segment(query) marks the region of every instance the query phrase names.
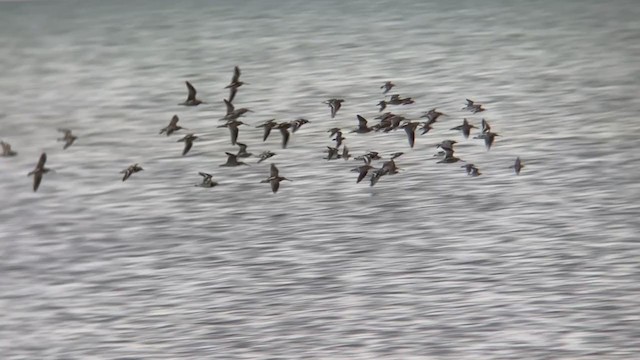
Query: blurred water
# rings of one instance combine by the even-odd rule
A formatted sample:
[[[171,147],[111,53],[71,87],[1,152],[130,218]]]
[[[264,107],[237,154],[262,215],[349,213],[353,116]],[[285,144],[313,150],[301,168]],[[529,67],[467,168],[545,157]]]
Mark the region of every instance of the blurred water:
[[[302,358],[387,359],[629,359],[640,354],[639,179],[640,8],[635,1],[482,1],[301,1],[136,1],[0,2],[0,138],[12,144],[19,156],[0,159],[0,358],[5,359],[214,359]],[[373,119],[382,96],[379,86],[388,79],[398,84],[393,92],[413,97],[417,104],[389,109],[414,119],[434,106],[448,114],[410,150],[404,132],[345,134],[352,153],[405,151],[397,163],[404,171],[371,187],[355,183],[357,161],[323,161],[329,127],[354,128],[357,114]],[[244,118],[252,126],[273,117],[283,121],[304,117],[312,121],[292,136],[289,149],[281,150],[277,131],[263,144],[261,129],[241,128],[240,137],[254,154],[269,149],[279,154],[270,161],[241,168],[219,168],[231,147],[226,129],[217,129],[228,82],[237,63],[247,84],[239,89],[235,104],[255,110]],[[435,144],[447,138],[459,141],[457,155],[478,166],[484,175],[470,179],[457,164],[437,164],[432,159]],[[466,118],[478,126],[483,115],[500,135],[489,153],[480,140],[465,140],[451,128]],[[187,157],[181,157],[182,143],[157,133],[177,113],[182,125],[203,136]],[[32,193],[29,172],[43,150],[56,174],[46,174],[38,193]],[[290,179],[275,196],[264,183],[272,161]],[[191,81],[206,104],[191,109],[175,105],[185,98],[184,80]],[[57,141],[56,127],[71,127],[80,139],[65,152]],[[221,185],[212,189],[197,188],[198,171],[212,172]],[[481,101],[488,110],[475,116],[460,110],[466,97]],[[346,99],[335,121],[321,102],[333,96]],[[123,183],[119,171],[136,161],[146,169]],[[518,155],[526,166],[519,178],[508,168]]]

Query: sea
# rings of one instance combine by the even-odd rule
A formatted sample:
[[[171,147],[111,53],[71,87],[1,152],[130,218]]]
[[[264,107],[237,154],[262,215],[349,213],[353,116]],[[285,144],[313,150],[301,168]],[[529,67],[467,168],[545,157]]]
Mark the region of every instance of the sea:
[[[485,0],[241,0],[54,0],[50,1],[0,1],[0,139],[11,144],[18,156],[0,158],[0,359],[590,359],[640,359],[640,7],[636,0]],[[373,125],[381,113],[376,104],[394,94],[414,99],[414,104],[390,105],[386,110],[416,122],[433,107],[444,113],[426,135],[417,134],[415,148],[410,148],[404,130],[352,134],[360,114]],[[238,141],[248,145],[247,166],[219,167],[236,150],[222,121],[234,67],[239,65],[243,82],[232,104],[252,110],[242,117]],[[393,152],[405,152],[395,161],[400,170],[371,186],[368,178],[358,184],[352,169],[365,163],[353,158],[374,150],[387,160]],[[263,142],[261,123],[274,117],[280,123],[302,118],[311,121],[293,133],[285,150],[277,129]],[[455,129],[465,118],[478,128],[483,117],[498,136],[488,151],[475,128],[467,140]],[[325,160],[327,146],[335,146],[326,130],[341,127],[352,159]],[[436,144],[453,139],[459,163],[438,163]],[[44,151],[49,169],[36,193],[28,175]],[[203,104],[193,107],[179,106],[186,98],[185,80],[193,84]],[[265,182],[273,163],[285,178],[276,194]],[[175,114],[184,128],[169,136],[158,134]],[[185,157],[179,139],[189,132],[200,137]],[[78,139],[64,151],[59,128],[70,128]],[[198,172],[210,173],[219,186],[202,189]],[[345,100],[334,119],[324,101],[334,98]],[[123,182],[121,171],[136,162],[144,169]],[[487,109],[476,114],[462,109],[470,98]],[[472,162],[482,174],[471,178],[461,166]],[[268,149],[278,155],[257,164],[257,155]],[[511,167],[518,156],[525,166],[518,176]],[[380,88],[387,80],[397,85],[387,94]]]

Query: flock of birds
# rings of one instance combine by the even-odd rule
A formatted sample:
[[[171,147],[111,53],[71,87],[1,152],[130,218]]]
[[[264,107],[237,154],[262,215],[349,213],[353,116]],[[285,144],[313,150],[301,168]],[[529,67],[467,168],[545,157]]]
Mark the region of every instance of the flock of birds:
[[[380,121],[371,127],[363,116],[357,115],[358,126],[350,132],[361,134],[381,131],[385,133],[401,128],[406,132],[409,146],[413,149],[415,142],[416,130],[421,129],[420,135],[424,135],[433,129],[432,125],[444,114],[434,108],[422,114],[421,118],[427,118],[424,122],[410,120],[403,116],[387,112],[375,118]],[[246,144],[238,142],[239,127],[246,124],[238,119],[252,110],[245,108],[236,108],[232,103],[240,87],[246,83],[240,81],[241,70],[236,65],[231,81],[224,89],[229,89],[229,98],[224,100],[226,107],[226,115],[220,120],[225,122],[218,128],[228,128],[232,145],[240,147],[237,153],[226,152],[227,160],[221,167],[230,167],[248,165],[238,159],[251,157]],[[397,174],[399,169],[394,161],[404,153],[395,152],[377,168],[372,161],[383,160],[378,152],[370,151],[353,159],[365,162],[351,171],[359,173],[355,182],[359,183],[370,173],[370,186],[374,186],[382,176]],[[283,149],[287,148],[290,136],[310,121],[303,118],[281,123],[272,118],[257,126],[263,129],[263,141],[267,140],[273,129],[278,130],[282,137],[281,145]],[[336,147],[328,146],[326,151],[327,155],[324,159],[331,160],[339,159],[348,160],[352,157],[345,143],[342,129],[335,127],[328,130],[331,139],[336,142]],[[447,163],[466,162],[454,155],[455,140],[444,140],[435,147],[442,149],[433,156],[441,159],[437,163]],[[37,191],[41,183],[43,175],[53,170],[45,167],[47,155],[43,152],[33,170],[27,174],[33,177],[33,192]],[[498,134],[492,131],[488,122],[482,117],[481,124],[481,133],[473,138],[483,140],[487,150],[491,148]],[[273,193],[277,192],[282,181],[293,181],[280,175],[277,166],[271,162],[269,176],[260,182],[270,184]],[[380,113],[390,105],[405,105],[415,103],[411,97],[403,98],[398,94],[392,94],[388,100],[383,100],[378,103]],[[196,97],[197,91],[190,81],[185,81],[188,92],[187,100],[177,105],[196,106],[206,103]],[[161,129],[160,133],[169,136],[184,128],[178,125],[179,117],[174,115],[167,126]],[[199,137],[190,132],[177,141],[185,143],[182,155],[186,155]],[[203,180],[194,186],[209,188],[219,185],[210,173],[198,172]],[[77,138],[70,129],[57,129],[65,135],[57,140],[65,143],[63,149],[70,147]],[[462,124],[450,129],[460,131],[465,139],[469,138],[472,129],[477,129],[464,117]],[[333,120],[345,100],[333,98],[323,102],[330,107],[330,115]],[[474,114],[484,111],[483,105],[466,98],[466,106],[461,108]],[[126,181],[132,174],[145,170],[136,163],[121,171],[123,175],[122,181]],[[461,166],[469,176],[481,176],[480,170],[473,164],[467,163]],[[9,157],[18,155],[7,142],[0,141],[2,148],[2,156]],[[524,165],[518,156],[511,167],[518,176]],[[258,155],[258,164],[277,154],[268,150]],[[380,87],[385,95],[396,85],[388,80]]]

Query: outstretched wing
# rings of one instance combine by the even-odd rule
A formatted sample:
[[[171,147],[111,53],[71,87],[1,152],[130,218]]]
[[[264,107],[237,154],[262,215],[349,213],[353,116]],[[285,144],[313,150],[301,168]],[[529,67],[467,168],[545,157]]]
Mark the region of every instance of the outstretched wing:
[[[270,169],[270,177],[273,178],[278,177],[279,173],[279,171],[275,164],[272,163]]]
[[[230,115],[234,110],[235,109],[231,102],[225,99],[224,98],[224,102],[226,106],[227,111],[226,115]]]
[[[190,150],[192,148],[193,142],[191,141],[185,141],[185,146],[182,154],[183,156],[187,154]]]
[[[174,115],[170,121],[169,127],[173,127],[177,126],[177,124],[179,120],[178,116],[176,115]]]
[[[193,86],[189,81],[185,81],[186,85],[188,89],[188,94],[187,101],[190,101],[195,100],[196,94],[196,90]]]
[[[33,190],[35,193],[38,189],[40,185],[42,178],[42,172],[36,172],[34,178],[33,186]]]
[[[282,148],[286,148],[289,140],[290,134],[290,132],[285,128],[281,128],[280,130],[283,138],[282,141]]]
[[[241,72],[238,66],[235,66],[234,71],[234,73],[231,82],[232,84],[238,82],[241,74]]]
[[[45,162],[46,164],[47,157],[46,153],[43,152],[40,157],[38,162],[36,166],[37,169],[40,169],[44,168]]]
[[[357,117],[359,124],[359,128],[366,128],[367,126],[367,120],[363,117],[361,115],[357,115]]]
[[[240,149],[238,150],[241,152],[246,152],[247,146],[247,145],[242,143],[236,142],[236,145],[238,145]]]
[[[277,192],[279,188],[280,182],[277,178],[270,180],[271,188],[273,193],[275,193]]]
[[[231,143],[232,145],[236,145],[237,143],[237,141],[239,130],[237,126],[231,126],[227,127],[229,128],[231,139]]]
[[[230,91],[229,100],[227,101],[231,102],[233,101],[237,92],[237,87],[230,87]]]

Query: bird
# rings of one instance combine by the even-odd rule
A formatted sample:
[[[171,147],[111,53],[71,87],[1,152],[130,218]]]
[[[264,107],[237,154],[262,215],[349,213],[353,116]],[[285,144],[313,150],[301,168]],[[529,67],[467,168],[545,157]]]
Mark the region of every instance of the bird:
[[[236,145],[239,132],[239,130],[238,126],[245,124],[241,121],[237,120],[230,120],[225,123],[225,124],[218,126],[218,128],[226,127],[229,129],[230,133],[231,143],[232,145]]]
[[[441,143],[436,145],[436,148],[441,148],[445,151],[449,151],[453,152],[453,146],[458,142],[454,140],[443,140]]]
[[[226,152],[224,153],[228,156],[226,164],[225,162],[225,164],[218,165],[221,167],[233,167],[242,165],[246,165],[248,166],[249,165],[245,163],[237,160],[237,155],[232,153]]]
[[[469,99],[466,99],[467,104],[466,105],[466,106],[461,109],[470,111],[475,114],[475,113],[480,112],[485,110],[482,106],[481,104],[475,104],[475,102]]]
[[[165,135],[169,136],[174,132],[184,128],[181,128],[183,127],[177,125],[179,119],[177,115],[174,115],[170,121],[169,125],[166,127],[160,130],[159,134],[167,133]]]
[[[518,176],[522,168],[526,167],[524,166],[526,165],[522,164],[521,160],[518,156],[515,161],[514,165],[510,166],[510,168],[514,168],[515,174]]]
[[[303,118],[299,118],[291,122],[292,128],[291,132],[294,133],[298,130],[301,126],[310,122],[309,120]]]
[[[188,96],[184,103],[180,103],[177,105],[192,106],[196,106],[205,102],[203,102],[196,98],[196,90],[193,86],[189,81],[185,81],[188,91]]]
[[[245,150],[247,149],[247,145],[242,143],[236,142],[236,143],[239,147],[240,148],[237,154],[236,153],[237,157],[242,158],[250,157],[252,154],[253,153],[249,153]]]
[[[28,173],[28,176],[34,176],[33,187],[33,191],[36,192],[40,185],[42,178],[43,174],[47,173],[51,170],[44,166],[47,160],[47,156],[45,152],[43,152],[40,157],[38,162],[36,166],[32,171]]]
[[[3,141],[0,141],[0,144],[2,148],[2,152],[1,156],[7,157],[16,156],[17,154],[17,152],[13,151],[10,144]]]
[[[341,107],[342,102],[344,102],[344,99],[337,99],[333,98],[328,100],[324,102],[323,103],[327,104],[331,109],[331,118],[333,119],[338,111]]]
[[[185,142],[185,146],[183,152],[182,151],[182,156],[184,156],[189,152],[192,147],[193,143],[194,140],[198,139],[198,136],[194,136],[196,135],[190,133],[186,135],[182,138],[176,141],[179,142]]]
[[[430,122],[425,122],[420,124],[422,125],[421,130],[422,130],[421,135],[423,135],[427,133],[431,130],[433,129]]]
[[[336,127],[335,127],[333,128],[332,128],[326,131],[331,134],[330,135],[329,137],[331,138],[336,134],[341,131],[341,129]]]
[[[260,154],[259,155],[259,160],[256,162],[259,163],[267,159],[276,155],[277,154],[272,152],[268,150],[266,151],[265,151]]]
[[[238,88],[244,84],[247,84],[239,80],[239,78],[241,74],[240,68],[236,65],[234,68],[234,73],[232,78],[230,84],[225,87],[230,89],[230,93],[228,101],[232,102],[236,94]]]
[[[392,154],[391,153],[390,159],[393,160],[403,155],[405,153],[401,152],[396,152]]]
[[[346,161],[351,157],[351,154],[350,154],[347,146],[345,145],[343,148],[341,157]]]
[[[387,175],[392,175],[397,173],[398,169],[396,165],[394,160],[391,160],[384,162],[382,167],[374,172],[370,180],[370,186],[374,186],[382,176]]]
[[[467,175],[471,175],[472,169],[476,168],[475,167],[475,165],[471,163],[467,163],[467,164],[461,166],[461,168],[465,168],[465,170],[467,173]]]
[[[336,134],[336,137],[333,139],[332,140],[336,141],[336,147],[339,148],[344,140],[347,138],[343,137],[343,133],[340,131],[339,130]]]
[[[437,162],[438,163],[454,163],[460,161],[464,162],[464,161],[457,157],[453,155],[455,151],[451,150],[445,149],[445,155],[443,159]]]
[[[464,137],[466,139],[469,137],[471,129],[473,128],[477,128],[473,125],[469,124],[466,118],[463,119],[463,124],[450,129],[451,130],[461,130]]]
[[[281,123],[277,125],[277,129],[279,129],[281,133],[282,137],[282,149],[286,148],[289,140],[290,134],[289,130],[288,129],[292,126],[290,125],[292,124],[284,122],[286,123]]]
[[[387,81],[379,88],[384,89],[383,94],[385,94],[391,90],[395,85],[391,81]]]
[[[428,123],[431,124],[437,121],[437,119],[441,116],[445,114],[443,113],[435,110],[437,109],[435,108],[432,109],[424,113],[421,117],[422,118],[426,118],[428,119]]]
[[[235,120],[242,116],[247,112],[251,112],[251,110],[244,108],[235,109],[235,107],[229,100],[225,99],[223,99],[224,104],[225,102],[226,108],[226,114],[223,118],[219,119],[222,121],[227,120],[225,121]]]
[[[360,115],[356,115],[358,120],[358,127],[354,130],[351,132],[360,133],[367,133],[371,131],[373,129],[367,126],[368,121],[363,117]]]
[[[417,127],[420,124],[417,122],[407,122],[402,125],[407,135],[409,144],[411,148],[413,148],[415,143],[415,131]]]
[[[340,158],[339,151],[339,150],[336,146],[336,148],[328,146],[326,152],[328,153],[327,157],[323,158],[329,160],[336,159]]]
[[[380,107],[379,112],[381,112],[385,109],[386,109],[387,106],[387,102],[383,100],[382,100],[376,105]]]
[[[499,134],[489,131],[487,131],[487,132],[473,138],[476,139],[484,139],[484,142],[487,149],[487,151],[489,151],[493,144],[496,136],[499,136]]]
[[[219,184],[218,183],[212,180],[212,175],[207,173],[201,172],[198,173],[203,177],[202,183],[194,185],[197,187],[201,187],[208,188],[214,187]]]
[[[263,139],[263,143],[268,138],[272,129],[278,126],[277,121],[276,123],[275,119],[272,119],[268,120],[262,124],[257,126],[256,128],[264,127]]]
[[[491,127],[487,121],[486,121],[483,117],[481,121],[482,127],[482,132],[483,134],[490,131],[491,129]]]
[[[66,149],[73,144],[77,138],[78,137],[73,135],[71,130],[69,129],[65,129],[61,128],[57,130],[65,134],[62,138],[58,138],[57,142],[58,141],[64,141],[65,143],[62,150]]]
[[[262,180],[261,183],[270,183],[271,187],[273,193],[277,193],[278,190],[280,185],[280,182],[284,180],[289,181],[293,181],[285,177],[279,176],[279,171],[275,164],[272,163],[270,167],[270,176],[266,179]]]
[[[374,169],[374,168],[371,164],[371,159],[367,157],[364,157],[363,159],[365,163],[362,165],[352,169],[351,168],[351,172],[358,172],[359,174],[357,179],[356,182],[357,183],[361,182],[367,175],[370,170]]]
[[[127,180],[131,175],[140,171],[141,171],[145,170],[136,163],[121,171],[120,173],[124,173],[123,179],[122,180],[123,182]]]
[[[472,171],[467,175],[473,176],[471,177],[476,177],[482,175],[479,170],[478,168],[474,167],[470,170]]]

